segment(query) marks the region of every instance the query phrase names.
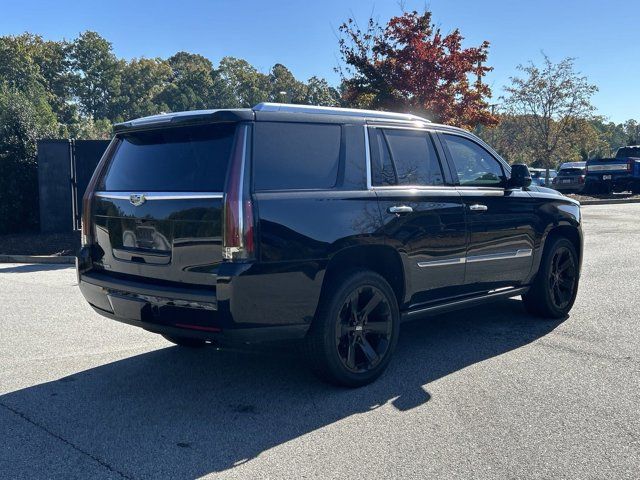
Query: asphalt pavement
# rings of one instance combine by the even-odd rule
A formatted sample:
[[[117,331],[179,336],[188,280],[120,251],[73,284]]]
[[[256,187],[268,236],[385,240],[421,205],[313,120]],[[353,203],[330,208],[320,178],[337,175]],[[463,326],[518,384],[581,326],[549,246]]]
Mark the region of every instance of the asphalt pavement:
[[[74,269],[64,265],[0,264],[0,478],[160,478],[193,479],[207,476],[227,479],[292,478],[416,478],[507,478],[640,479],[640,204],[587,206],[583,210],[586,241],[583,272],[578,299],[570,317],[563,321],[541,321],[526,314],[517,299],[403,325],[397,352],[387,372],[375,384],[356,390],[339,389],[319,382],[292,350],[183,350],[153,334],[100,317],[91,310],[78,291]]]

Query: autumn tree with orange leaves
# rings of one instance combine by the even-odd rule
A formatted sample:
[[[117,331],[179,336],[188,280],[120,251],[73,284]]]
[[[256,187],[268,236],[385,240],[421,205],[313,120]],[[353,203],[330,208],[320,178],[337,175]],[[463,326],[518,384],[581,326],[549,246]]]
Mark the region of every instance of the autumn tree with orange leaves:
[[[366,30],[362,30],[352,18],[340,26],[340,50],[344,66],[338,69],[342,77],[343,102],[351,107],[410,112],[424,115],[432,121],[450,124],[469,129],[482,125],[495,125],[498,119],[489,111],[486,99],[490,97],[491,89],[481,80],[492,68],[485,65],[488,56],[489,42],[485,41],[478,47],[462,48],[463,37],[458,29],[446,35],[433,25],[431,12],[420,13],[413,11],[391,18],[385,27],[380,26],[374,19],[369,19]]]

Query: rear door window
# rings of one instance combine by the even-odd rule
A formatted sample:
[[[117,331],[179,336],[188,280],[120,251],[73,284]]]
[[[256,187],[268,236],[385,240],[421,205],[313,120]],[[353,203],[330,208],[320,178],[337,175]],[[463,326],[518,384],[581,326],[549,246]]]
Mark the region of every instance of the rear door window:
[[[444,184],[443,172],[430,134],[424,131],[403,129],[391,129],[377,128],[372,130],[372,184],[378,186],[404,185],[409,186],[435,186]]]
[[[256,122],[253,160],[254,166],[254,185],[256,191],[302,189],[329,189],[336,185],[340,161],[341,139],[341,126],[329,124]]]
[[[221,125],[202,125],[178,127],[120,134],[119,143],[100,188],[105,191],[136,191],[151,192],[156,191],[179,192],[219,192],[223,190],[236,127],[235,123]]]

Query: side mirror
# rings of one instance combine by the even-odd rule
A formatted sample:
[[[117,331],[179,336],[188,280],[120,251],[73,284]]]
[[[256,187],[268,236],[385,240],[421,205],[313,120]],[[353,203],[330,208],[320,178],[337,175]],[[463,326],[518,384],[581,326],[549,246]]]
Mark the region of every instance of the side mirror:
[[[526,188],[530,186],[532,182],[531,176],[527,164],[515,164],[511,166],[511,176],[508,182],[508,188]]]

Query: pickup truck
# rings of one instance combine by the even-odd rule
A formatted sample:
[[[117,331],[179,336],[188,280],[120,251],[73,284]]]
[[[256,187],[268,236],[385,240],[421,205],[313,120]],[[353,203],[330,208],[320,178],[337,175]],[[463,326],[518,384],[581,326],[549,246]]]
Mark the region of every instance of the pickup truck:
[[[640,146],[627,146],[618,149],[615,157],[590,160],[586,161],[586,168],[585,191],[591,193],[605,193],[631,191],[634,193],[640,193]]]

